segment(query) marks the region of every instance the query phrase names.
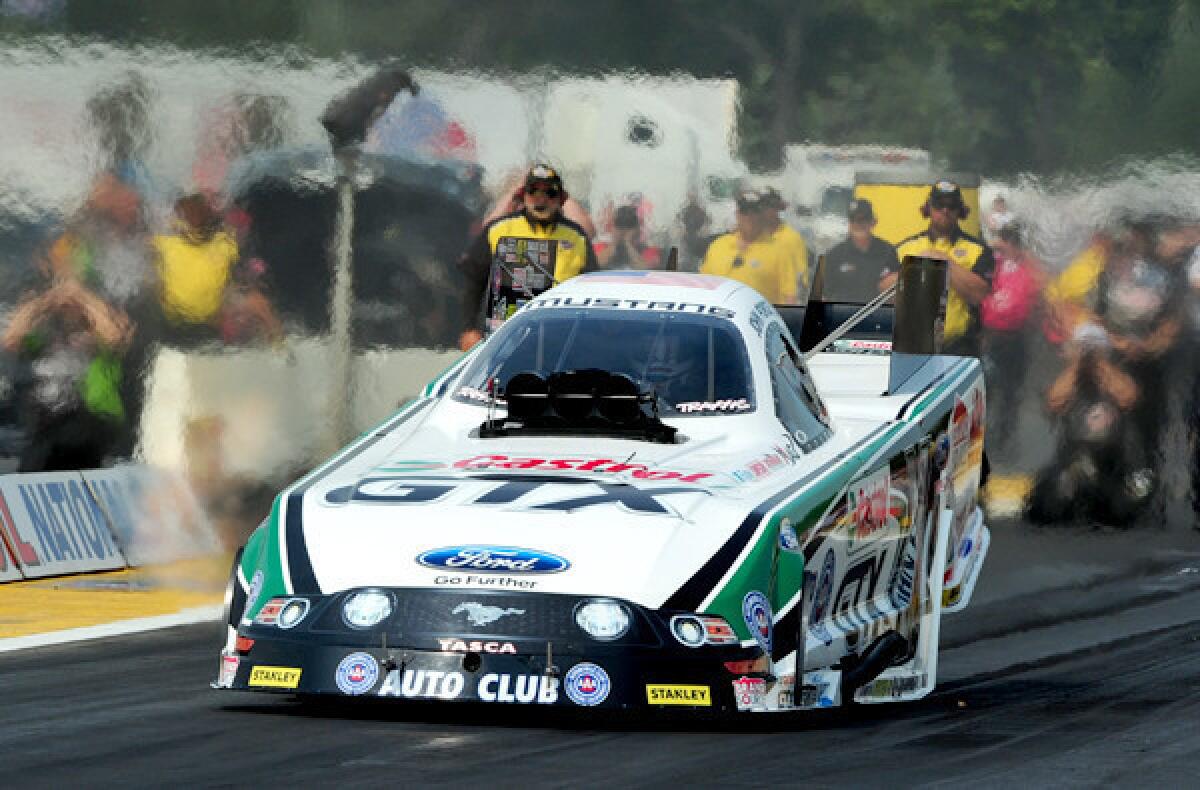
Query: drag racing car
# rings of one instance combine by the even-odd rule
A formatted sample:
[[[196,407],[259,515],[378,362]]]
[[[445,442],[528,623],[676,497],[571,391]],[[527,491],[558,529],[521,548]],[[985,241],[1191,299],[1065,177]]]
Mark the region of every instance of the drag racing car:
[[[843,337],[819,353],[801,351],[783,317],[754,290],[730,280],[694,273],[593,272],[538,295],[399,412],[281,493],[235,562],[227,598],[228,627],[214,688],[297,694],[580,708],[771,712],[918,699],[936,686],[940,617],[967,606],[990,541],[976,499],[983,463],[984,385],[977,360],[890,352],[888,342]]]

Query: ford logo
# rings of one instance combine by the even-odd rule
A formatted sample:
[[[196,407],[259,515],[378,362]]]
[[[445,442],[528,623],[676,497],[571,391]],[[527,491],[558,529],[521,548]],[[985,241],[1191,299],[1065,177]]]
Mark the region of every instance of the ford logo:
[[[419,564],[427,567],[460,571],[543,574],[565,571],[570,565],[569,560],[549,552],[513,547],[472,545],[444,547],[427,551],[415,558]]]

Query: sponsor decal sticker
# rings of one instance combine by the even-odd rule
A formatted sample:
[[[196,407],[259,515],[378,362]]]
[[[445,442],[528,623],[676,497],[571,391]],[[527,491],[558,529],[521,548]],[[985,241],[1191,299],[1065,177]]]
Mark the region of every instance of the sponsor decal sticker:
[[[264,580],[263,570],[259,569],[254,574],[248,589],[246,602],[243,610],[244,614],[243,619],[246,622],[250,622],[248,615],[252,612],[262,591]]]
[[[832,637],[824,621],[829,613],[836,570],[836,559],[834,549],[829,549],[826,553],[821,572],[818,578],[813,591],[813,600],[810,615],[810,632],[818,639],[827,645],[832,642]]]
[[[444,586],[484,586],[527,589],[532,589],[536,587],[538,582],[530,580],[499,576],[479,576],[471,574],[464,576],[452,576],[444,575],[435,577],[434,584]]]
[[[912,601],[916,566],[917,553],[915,537],[910,535],[905,541],[899,559],[893,569],[889,587],[891,603],[896,610],[906,609]]]
[[[795,674],[787,674],[779,677],[777,684],[779,688],[778,695],[778,704],[780,708],[790,708],[795,707],[795,697],[794,693],[795,679]]]
[[[795,529],[789,518],[785,518],[781,521],[780,530],[780,548],[784,551],[794,553],[800,552],[801,548],[800,542]]]
[[[368,653],[356,652],[343,658],[336,669],[335,678],[338,688],[344,693],[350,695],[360,695],[368,692],[374,687],[379,674],[379,667],[375,658]]]
[[[552,704],[558,701],[558,679],[547,675],[515,675],[490,673],[482,676],[478,682],[477,691],[478,699],[484,702],[530,704]]]
[[[591,663],[585,662],[576,665],[567,673],[564,679],[564,686],[569,699],[577,705],[584,706],[595,706],[604,702],[608,695],[611,687],[610,678],[602,667]]]
[[[770,603],[763,593],[756,591],[750,591],[743,599],[742,611],[744,620],[755,640],[763,650],[770,654],[772,641],[772,615]]]
[[[739,711],[754,710],[763,706],[765,699],[767,684],[765,679],[757,678],[742,677],[732,681],[736,704]]]
[[[891,341],[883,341],[856,339],[841,339],[834,342],[833,349],[838,352],[865,354],[889,354],[892,346]]]
[[[710,412],[737,412],[748,411],[753,407],[745,397],[735,399],[723,399],[712,401],[698,401],[684,402],[675,404],[675,410],[683,414]]]
[[[887,520],[889,488],[889,469],[886,464],[852,484],[849,492],[848,509],[853,517],[849,538],[848,552],[859,548],[860,542],[865,541],[884,529]]]
[[[409,698],[453,700],[460,696],[466,684],[466,679],[462,672],[418,669],[406,669],[389,672],[379,692],[380,696],[395,696]]]
[[[558,702],[558,678],[539,674],[510,674],[488,673],[480,676],[475,686],[475,698],[484,703],[552,704]],[[463,672],[420,669],[391,670],[380,690],[379,695],[417,699],[454,700],[463,697],[468,680]]]
[[[476,455],[453,463],[453,468],[469,470],[499,469],[513,471],[575,471],[614,475],[625,473],[638,480],[676,480],[682,482],[695,482],[702,479],[712,477],[712,473],[688,473],[679,471],[652,469],[645,464],[620,462],[605,458],[558,458],[516,457],[500,454]]]
[[[477,626],[485,626],[506,616],[515,615],[523,615],[526,611],[521,609],[492,606],[473,601],[459,604],[452,610],[452,614],[465,614],[470,623]]]
[[[254,623],[261,625],[274,625],[278,622],[278,617],[284,605],[284,601],[277,599],[272,599],[264,605],[255,618]]]
[[[686,685],[659,684],[646,686],[647,703],[657,705],[712,706],[710,687],[701,685]]]
[[[230,688],[234,682],[240,663],[240,657],[233,655],[222,655],[217,685],[221,688]]]
[[[516,547],[475,545],[471,546],[454,546],[432,549],[419,555],[415,561],[426,567],[451,570],[493,572],[513,574],[540,574],[561,572],[570,567],[570,563],[563,557],[547,552]]]
[[[801,703],[804,708],[827,708],[834,707],[834,701],[833,696],[840,681],[840,673],[809,672],[803,676],[802,695]]]
[[[302,671],[302,668],[269,666],[255,666],[252,670],[247,684],[252,687],[263,687],[293,689],[298,687]]]
[[[495,654],[516,654],[517,650],[514,644],[510,642],[467,640],[455,638],[437,638],[442,652],[455,652],[464,653],[469,652]]]

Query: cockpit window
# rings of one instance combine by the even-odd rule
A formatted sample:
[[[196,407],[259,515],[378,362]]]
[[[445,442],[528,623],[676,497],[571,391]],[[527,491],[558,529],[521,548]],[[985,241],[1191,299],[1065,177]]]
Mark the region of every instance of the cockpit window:
[[[661,416],[699,416],[753,412],[754,398],[749,361],[737,330],[726,321],[717,317],[660,312],[635,313],[621,310],[555,308],[522,311],[505,323],[482,356],[473,362],[454,395],[456,400],[472,402],[486,401],[489,381],[501,388],[515,373],[533,372],[545,377],[560,371],[594,369],[628,375],[644,389],[656,391]]]

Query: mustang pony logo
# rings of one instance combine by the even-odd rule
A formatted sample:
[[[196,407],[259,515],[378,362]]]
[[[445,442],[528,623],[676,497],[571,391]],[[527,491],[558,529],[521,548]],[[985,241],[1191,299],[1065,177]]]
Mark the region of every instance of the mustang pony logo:
[[[484,605],[478,602],[466,602],[459,604],[451,613],[458,614],[465,612],[471,624],[478,626],[484,626],[496,621],[505,616],[525,614],[525,610]]]

